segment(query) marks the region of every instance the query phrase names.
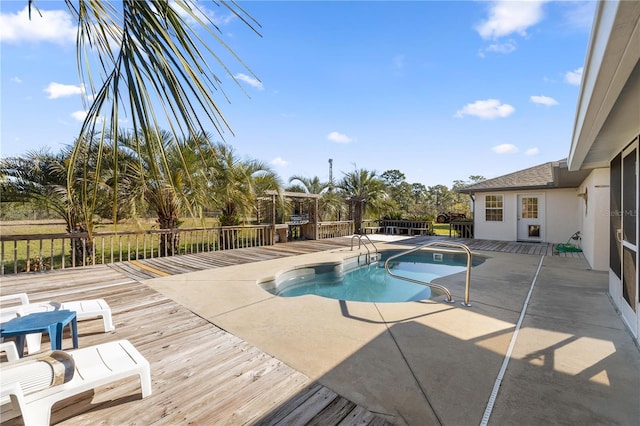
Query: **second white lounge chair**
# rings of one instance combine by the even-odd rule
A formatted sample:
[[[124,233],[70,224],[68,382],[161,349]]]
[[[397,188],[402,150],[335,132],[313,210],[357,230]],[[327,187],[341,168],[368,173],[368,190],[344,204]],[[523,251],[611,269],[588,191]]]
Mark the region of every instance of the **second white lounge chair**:
[[[27,293],[18,293],[9,295],[0,296],[1,314],[0,323],[4,323],[17,316],[27,315],[36,312],[43,312],[57,310],[68,310],[76,312],[76,319],[79,321],[93,319],[102,318],[103,324],[104,332],[109,332],[115,330],[113,323],[111,309],[104,299],[83,300],[58,303],[53,301],[30,303]],[[40,350],[41,334],[40,333],[26,335],[28,353],[33,353]]]
[[[54,351],[16,361],[0,363],[0,372],[2,376],[0,399],[3,421],[21,415],[25,426],[34,425],[50,425],[51,407],[57,402],[100,386],[133,376],[139,376],[143,399],[152,393],[149,363],[128,340],[121,340],[71,351]]]
[[[10,295],[0,296],[0,302],[3,306],[3,311],[13,310],[18,312],[22,315],[35,312],[39,312],[55,310],[68,310],[75,311],[77,316],[77,321],[92,319],[103,318],[104,332],[113,331],[115,328],[113,324],[111,310],[105,299],[98,299],[63,302],[51,302],[53,301],[30,303],[27,293],[18,293]],[[19,301],[19,305],[4,306],[10,301]]]

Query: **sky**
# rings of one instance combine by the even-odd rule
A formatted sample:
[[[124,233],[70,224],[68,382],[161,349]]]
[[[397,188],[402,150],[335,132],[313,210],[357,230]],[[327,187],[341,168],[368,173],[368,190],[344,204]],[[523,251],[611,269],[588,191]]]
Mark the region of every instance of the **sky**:
[[[218,98],[224,116],[234,132],[222,135],[241,157],[269,163],[286,184],[290,176],[318,177],[326,182],[329,178],[329,159],[333,159],[333,177],[337,180],[357,167],[378,172],[399,169],[410,183],[450,186],[475,174],[490,178],[568,156],[584,62],[596,3],[591,1],[508,1],[240,1],[241,6],[260,23],[259,35],[212,2],[198,2],[219,28],[223,39],[259,79],[254,78],[238,61],[224,61],[232,74],[224,76],[221,83],[229,99]],[[75,140],[86,112],[81,98],[85,92],[77,73],[74,24],[63,1],[37,0],[42,16],[27,17],[27,0],[3,0],[0,4],[0,157],[14,157],[48,146],[54,153]]]

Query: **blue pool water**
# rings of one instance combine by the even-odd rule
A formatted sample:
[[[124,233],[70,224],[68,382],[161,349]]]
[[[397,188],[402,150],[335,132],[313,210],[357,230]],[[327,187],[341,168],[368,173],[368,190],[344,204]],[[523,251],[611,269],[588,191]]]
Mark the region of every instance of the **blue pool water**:
[[[366,265],[318,265],[288,272],[280,276],[277,280],[261,284],[264,289],[276,295],[284,297],[292,297],[310,294],[340,300],[370,302],[403,302],[430,299],[433,293],[429,287],[394,278],[387,274],[384,267],[384,260],[397,253],[385,252],[381,261]],[[443,254],[434,257],[433,251],[405,256],[390,264],[390,270],[396,275],[429,282],[437,278],[466,271],[466,256]],[[479,262],[474,256],[474,265]],[[436,292],[433,296],[439,296]]]

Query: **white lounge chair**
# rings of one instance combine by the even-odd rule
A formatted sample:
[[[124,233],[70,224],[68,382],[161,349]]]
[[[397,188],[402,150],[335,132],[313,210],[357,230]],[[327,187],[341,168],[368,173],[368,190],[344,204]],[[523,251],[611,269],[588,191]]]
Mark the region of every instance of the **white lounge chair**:
[[[0,343],[0,352],[4,352],[6,357],[8,361],[17,361],[19,358],[18,352],[14,342],[13,341],[10,341],[6,342]]]
[[[139,376],[143,399],[152,393],[149,363],[128,340],[121,340],[70,351],[55,351],[14,361],[0,363],[0,372],[2,377],[0,399],[3,421],[21,415],[25,426],[34,425],[50,425],[51,407],[59,401],[112,382],[133,376]]]
[[[104,331],[105,332],[113,331],[115,328],[113,324],[111,309],[104,299],[83,300],[59,303],[50,301],[42,302],[30,303],[27,293],[19,293],[10,295],[0,296],[0,302],[2,309],[0,323],[3,323],[17,316],[25,315],[36,312],[43,312],[55,310],[70,310],[76,312],[76,319],[79,321],[91,319],[102,318]],[[41,335],[36,333],[27,335],[27,348],[30,354],[40,350],[40,343]]]

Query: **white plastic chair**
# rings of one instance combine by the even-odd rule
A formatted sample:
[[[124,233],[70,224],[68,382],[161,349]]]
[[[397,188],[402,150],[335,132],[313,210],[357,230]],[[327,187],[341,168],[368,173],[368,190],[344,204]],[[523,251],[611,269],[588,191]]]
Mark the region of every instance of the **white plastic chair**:
[[[91,319],[102,318],[105,332],[113,331],[115,328],[113,324],[111,310],[107,302],[103,299],[83,300],[57,303],[49,301],[45,302],[30,303],[27,293],[19,293],[10,295],[0,296],[0,302],[2,306],[3,315],[24,315],[35,312],[42,312],[56,310],[68,310],[75,311],[78,322],[79,321]],[[11,301],[15,302],[19,301],[19,304],[12,304]]]
[[[61,384],[56,384],[54,367],[43,361],[42,357],[24,358],[17,361],[0,363],[0,372],[2,376],[0,399],[3,421],[21,415],[25,426],[34,425],[50,425],[51,407],[59,401],[101,386],[132,376],[139,376],[143,399],[152,393],[151,385],[150,366],[148,362],[128,340],[121,340],[62,353],[73,358],[73,374],[71,379]]]
[[[7,359],[7,361],[17,361],[19,358],[18,352],[14,342],[12,341],[7,341],[9,342],[4,342],[0,343],[0,352],[4,352]]]

